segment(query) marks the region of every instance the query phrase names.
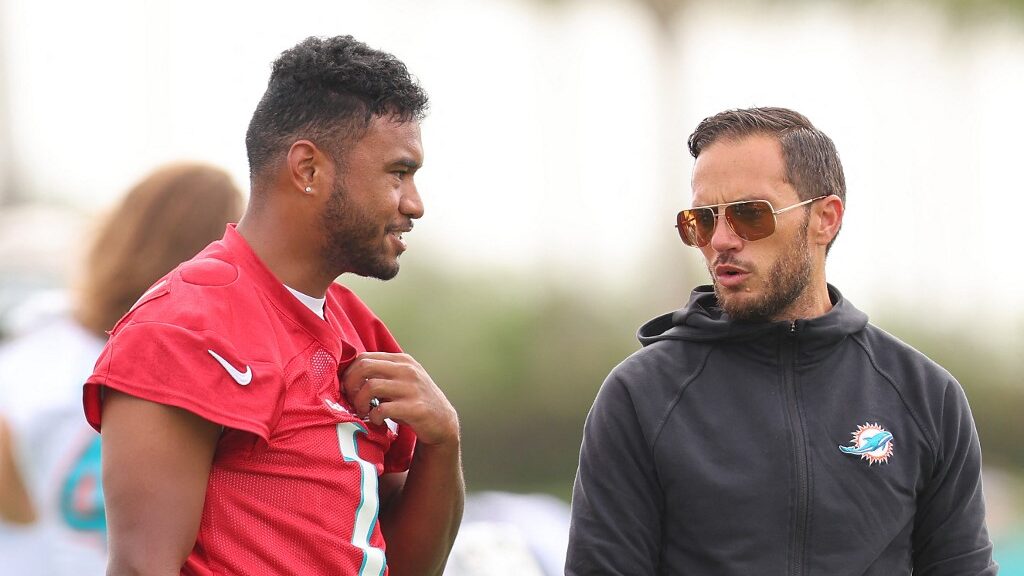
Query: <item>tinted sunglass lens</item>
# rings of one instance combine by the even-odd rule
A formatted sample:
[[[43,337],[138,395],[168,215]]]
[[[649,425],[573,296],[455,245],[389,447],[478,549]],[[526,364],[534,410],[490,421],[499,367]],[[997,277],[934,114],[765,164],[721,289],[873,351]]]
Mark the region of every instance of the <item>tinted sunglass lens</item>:
[[[694,246],[695,238],[694,226],[692,214],[690,210],[683,210],[677,214],[677,220],[676,227],[681,240],[687,245]]]
[[[725,215],[736,234],[745,240],[750,241],[758,240],[769,236],[775,232],[775,222],[771,205],[765,201],[751,201],[732,204],[726,207]]]
[[[704,247],[709,241],[714,232],[715,214],[711,209],[705,208],[682,210],[677,217],[677,226],[680,237],[685,244],[696,247]]]
[[[709,243],[714,233],[716,222],[716,214],[713,208],[701,208],[694,210],[696,224],[695,228],[697,235],[697,247],[703,247]]]

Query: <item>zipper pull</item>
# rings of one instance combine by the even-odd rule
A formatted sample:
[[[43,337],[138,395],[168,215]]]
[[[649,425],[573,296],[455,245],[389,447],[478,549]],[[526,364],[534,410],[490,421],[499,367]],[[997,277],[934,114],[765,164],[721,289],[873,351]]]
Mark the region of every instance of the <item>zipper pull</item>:
[[[797,328],[796,319],[791,322],[789,333],[790,331],[790,334],[796,334],[797,330]]]

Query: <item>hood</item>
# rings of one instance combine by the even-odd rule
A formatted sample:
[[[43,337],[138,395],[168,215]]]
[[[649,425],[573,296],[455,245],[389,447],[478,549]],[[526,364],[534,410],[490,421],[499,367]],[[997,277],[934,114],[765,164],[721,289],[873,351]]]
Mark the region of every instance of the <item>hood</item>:
[[[792,332],[809,337],[814,341],[825,344],[863,330],[869,318],[841,295],[837,289],[829,283],[828,292],[833,306],[831,310],[820,317],[798,320],[792,324],[788,321],[752,322],[733,320],[719,307],[712,285],[700,286],[694,289],[687,304],[679,310],[654,318],[639,328],[637,336],[643,347],[664,340],[678,340],[700,342],[749,340],[772,333]]]

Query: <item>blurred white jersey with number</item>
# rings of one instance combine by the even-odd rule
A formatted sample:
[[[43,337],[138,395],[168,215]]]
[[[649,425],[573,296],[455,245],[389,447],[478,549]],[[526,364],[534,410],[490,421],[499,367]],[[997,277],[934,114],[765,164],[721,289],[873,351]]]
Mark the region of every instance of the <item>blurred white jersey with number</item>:
[[[87,424],[82,407],[82,388],[105,342],[67,317],[50,318],[0,346],[0,412],[11,430],[15,457],[37,512],[37,522],[28,528],[0,522],[0,573],[30,576],[103,575],[106,567],[106,526],[100,481],[100,436]]]

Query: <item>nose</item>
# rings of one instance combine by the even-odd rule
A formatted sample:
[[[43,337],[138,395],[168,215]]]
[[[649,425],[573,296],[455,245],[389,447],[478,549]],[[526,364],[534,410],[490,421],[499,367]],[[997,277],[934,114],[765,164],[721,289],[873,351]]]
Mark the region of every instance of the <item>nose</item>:
[[[713,250],[719,253],[742,248],[744,241],[733,230],[731,226],[726,220],[724,213],[721,213],[715,220],[715,229],[712,235],[709,245]]]
[[[404,187],[400,201],[399,209],[402,214],[412,219],[418,219],[422,217],[424,213],[424,206],[415,183],[411,179]]]

